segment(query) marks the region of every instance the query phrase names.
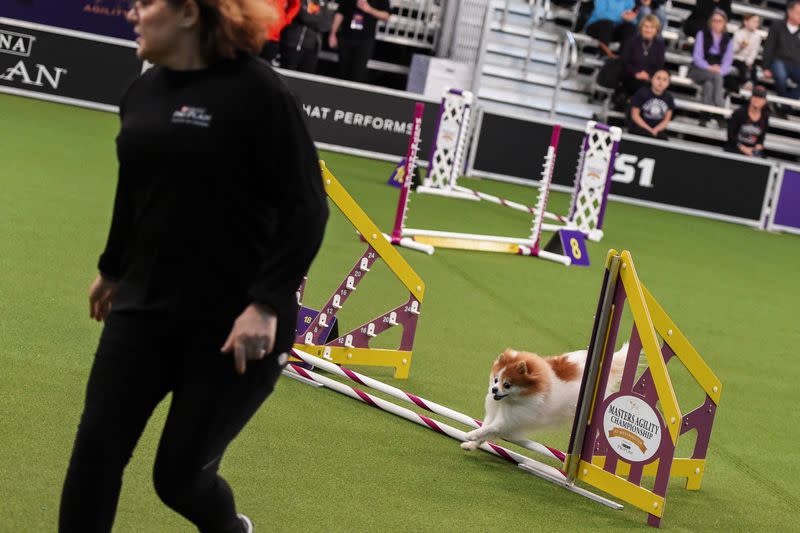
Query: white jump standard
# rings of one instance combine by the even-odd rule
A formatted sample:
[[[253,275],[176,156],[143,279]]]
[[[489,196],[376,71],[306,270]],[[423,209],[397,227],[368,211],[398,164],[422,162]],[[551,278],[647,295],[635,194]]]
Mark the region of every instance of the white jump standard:
[[[621,136],[621,129],[589,121],[587,125],[577,164],[569,213],[563,216],[545,210],[542,216],[555,223],[542,225],[543,231],[557,231],[561,229],[581,230],[590,240],[599,241],[602,237],[602,228],[611,177],[614,171],[614,162]],[[436,132],[429,162],[428,175],[415,192],[476,201],[485,201],[533,214],[536,208],[458,185],[458,179],[465,170],[466,147],[469,141],[473,95],[469,92],[452,89],[446,93],[442,101]]]
[[[544,161],[536,203],[532,211],[531,233],[526,237],[511,237],[411,228],[405,227],[411,183],[409,179],[405,180],[401,189],[391,240],[394,244],[409,246],[402,240],[410,238],[419,245],[510,253],[519,255],[539,257],[570,266],[572,260],[568,256],[547,251],[540,245],[542,229],[544,229],[543,220],[553,174],[561,127],[555,124]],[[416,162],[416,149],[408,150],[411,155],[406,161],[412,171]],[[414,138],[414,132],[418,132],[415,122],[411,143],[418,142],[418,134]]]

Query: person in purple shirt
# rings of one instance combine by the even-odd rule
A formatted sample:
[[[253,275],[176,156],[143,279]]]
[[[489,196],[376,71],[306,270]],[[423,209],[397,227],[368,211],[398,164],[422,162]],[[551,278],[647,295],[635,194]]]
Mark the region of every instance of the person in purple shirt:
[[[665,43],[659,36],[660,21],[653,13],[643,17],[639,27],[639,34],[628,40],[622,48],[621,59],[623,70],[621,80],[623,90],[628,96],[633,94],[641,88],[650,85],[652,75],[664,66],[665,60]]]
[[[684,22],[683,29],[684,33],[687,37],[695,35],[706,27],[711,16],[715,10],[721,10],[725,13],[727,18],[730,19],[732,15],[732,4],[731,0],[695,0],[693,8],[689,16]]]
[[[724,78],[731,74],[733,59],[733,42],[731,34],[726,32],[727,16],[723,10],[715,10],[710,17],[708,27],[697,33],[693,53],[693,62],[688,73],[690,78],[702,88],[702,100],[704,104],[720,107],[724,107]],[[707,123],[708,116],[704,114],[701,118],[701,124]]]

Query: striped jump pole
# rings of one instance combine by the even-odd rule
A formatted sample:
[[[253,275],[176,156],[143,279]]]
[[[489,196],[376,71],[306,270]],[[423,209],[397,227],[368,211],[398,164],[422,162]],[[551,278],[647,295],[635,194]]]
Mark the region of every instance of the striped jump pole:
[[[304,384],[316,383],[369,405],[400,417],[436,432],[462,442],[466,441],[466,433],[458,429],[372,395],[353,387],[349,386],[306,369],[291,362],[283,372],[287,376],[295,379],[299,377]],[[577,486],[568,484],[564,472],[546,464],[534,460],[525,456],[492,443],[486,442],[480,446],[480,449],[518,465],[523,470],[584,497],[613,509],[623,509],[620,504]]]
[[[400,246],[423,252],[429,255],[434,254],[434,247],[428,244],[419,243],[408,237],[403,235],[403,230],[409,206],[411,186],[417,163],[418,154],[424,110],[424,104],[418,101],[415,106],[415,112],[405,160],[404,177],[400,190],[394,225],[391,235],[383,234],[393,245]]]
[[[492,203],[505,206],[515,210],[532,214],[536,214],[536,208],[510,200],[475,190],[455,185],[454,190],[472,196],[478,200],[483,200]],[[555,220],[564,224],[570,223],[568,217],[562,216],[549,212],[545,211],[543,215],[546,219]]]
[[[359,373],[352,370],[298,350],[293,350],[293,355],[304,362],[333,374],[347,378],[359,384],[379,391],[398,399],[415,405],[430,412],[446,417],[472,428],[478,428],[482,425],[481,421],[432,401],[425,399]],[[560,450],[546,446],[531,440],[507,440],[512,443],[562,463],[565,459],[565,454]]]

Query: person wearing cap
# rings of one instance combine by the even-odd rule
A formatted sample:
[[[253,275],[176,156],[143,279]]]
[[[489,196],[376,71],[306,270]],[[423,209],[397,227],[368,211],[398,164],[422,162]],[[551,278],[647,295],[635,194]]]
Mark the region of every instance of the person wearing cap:
[[[764,142],[769,120],[769,115],[766,105],[766,89],[762,86],[756,86],[753,91],[748,103],[735,111],[728,121],[726,151],[752,157],[763,157]]]
[[[724,78],[731,74],[733,59],[733,42],[731,34],[726,32],[727,16],[723,10],[715,10],[709,20],[708,27],[697,33],[693,51],[693,61],[688,73],[690,78],[702,88],[702,100],[704,104],[720,107],[724,107]],[[700,123],[704,125],[708,119],[707,114],[702,114]]]
[[[793,0],[787,4],[787,15],[785,23],[773,23],[771,27],[763,49],[763,65],[768,69],[764,71],[766,76],[774,78],[776,91],[779,96],[796,99],[800,99],[800,1]],[[795,87],[791,90],[786,83],[790,79],[794,81]]]

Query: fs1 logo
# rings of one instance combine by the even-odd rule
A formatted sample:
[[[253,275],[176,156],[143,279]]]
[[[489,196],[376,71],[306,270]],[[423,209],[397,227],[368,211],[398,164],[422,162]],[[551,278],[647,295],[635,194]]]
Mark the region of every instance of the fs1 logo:
[[[58,89],[63,74],[67,73],[67,69],[56,67],[49,69],[44,65],[37,63],[34,69],[28,67],[21,58],[16,64],[0,72],[0,80],[20,83],[24,85],[44,86],[45,82],[53,89]],[[4,53],[24,57],[30,57],[35,36],[13,32],[6,30],[0,30],[0,53]]]
[[[612,180],[621,183],[632,183],[636,177],[637,169],[639,170],[639,175],[638,182],[640,187],[653,188],[653,178],[655,166],[655,160],[651,158],[644,158],[640,159],[634,155],[619,153],[616,158],[614,164],[614,170],[617,172],[612,176]]]

